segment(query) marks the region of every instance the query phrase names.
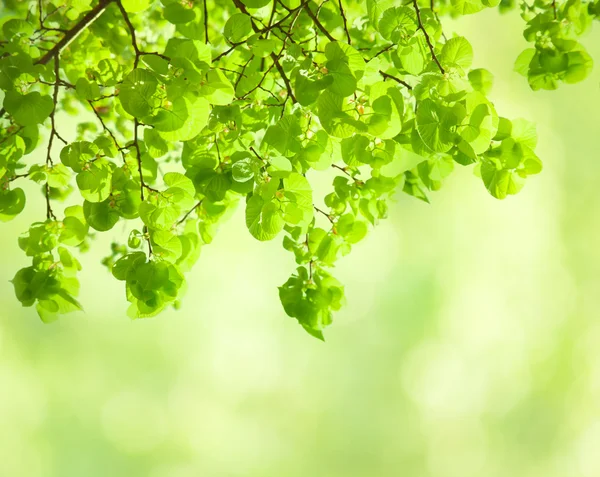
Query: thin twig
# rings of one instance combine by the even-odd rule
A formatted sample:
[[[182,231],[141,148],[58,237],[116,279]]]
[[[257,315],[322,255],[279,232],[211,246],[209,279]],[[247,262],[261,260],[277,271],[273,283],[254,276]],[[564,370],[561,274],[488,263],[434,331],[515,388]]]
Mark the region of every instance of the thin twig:
[[[100,0],[98,4],[91,10],[76,24],[69,30],[65,34],[61,40],[56,43],[54,47],[37,60],[36,59],[35,64],[45,65],[52,59],[59,56],[62,51],[88,26],[95,21],[108,6],[116,0]],[[3,117],[6,112],[3,107],[0,111],[0,118]]]
[[[196,203],[182,218],[182,219],[177,222],[176,225],[179,225],[186,221],[186,220],[196,209],[202,205],[204,199],[202,199]]]
[[[117,140],[112,131],[108,128],[103,119],[99,113],[94,106],[92,101],[90,100],[87,101],[91,108],[93,112],[101,124],[104,130],[105,131],[109,134],[118,150],[122,150],[123,149],[119,144]]]
[[[436,63],[442,74],[445,74],[445,71],[438,59],[435,52],[434,47],[429,36],[429,35],[423,25],[421,18],[420,10],[418,5],[417,0],[412,0],[413,5],[415,9],[418,23],[418,27],[424,34],[426,41],[431,53],[433,61]]]
[[[351,39],[347,24],[347,20],[343,6],[342,1],[343,0],[339,0],[339,7],[341,16],[342,16],[344,28],[346,35],[348,44],[352,44]]]
[[[55,117],[56,109],[58,101],[60,74],[60,65],[58,56],[54,56],[54,72],[55,76],[54,80],[53,98],[52,96],[53,103],[53,107],[50,115],[51,127],[50,135],[47,148],[46,163],[46,167],[49,168],[53,166],[52,156],[52,149],[53,141],[55,136],[64,141],[58,134],[56,130]],[[52,218],[56,220],[56,217],[51,207],[50,200],[50,187],[47,179],[45,187],[46,211],[47,220],[48,219]]]
[[[207,0],[203,0],[203,13],[204,17],[203,19],[204,23],[205,37],[205,43],[208,44],[210,43],[209,39],[208,28],[208,13]]]
[[[412,86],[406,82],[390,74],[386,73],[379,69],[379,73],[383,76],[384,80],[386,79],[390,79],[402,85],[407,88],[407,89],[412,90]]]
[[[121,0],[116,0],[117,5],[128,28],[130,33],[131,40],[132,46],[134,50],[135,55],[134,64],[134,68],[137,68],[139,61],[140,57],[142,53],[138,46],[137,41],[135,29],[131,21],[127,12],[123,6]]]
[[[336,41],[336,40],[327,30],[318,19],[317,15],[314,14],[310,8],[309,4],[305,4],[305,10],[319,30],[331,41]]]
[[[332,223],[334,223],[334,220],[331,215],[325,212],[316,206],[313,205],[314,209],[318,212],[322,214]]]
[[[284,82],[287,90],[288,95],[292,101],[292,103],[296,103],[297,101],[294,95],[291,84],[289,79],[285,73],[277,57],[274,53],[271,53],[271,57],[275,65],[275,66]]]

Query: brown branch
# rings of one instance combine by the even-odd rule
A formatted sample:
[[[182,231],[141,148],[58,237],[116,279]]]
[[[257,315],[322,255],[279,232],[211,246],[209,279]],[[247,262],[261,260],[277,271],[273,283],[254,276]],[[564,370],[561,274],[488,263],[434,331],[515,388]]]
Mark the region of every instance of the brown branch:
[[[203,12],[204,18],[203,18],[205,34],[205,42],[206,44],[210,44],[208,30],[208,13],[207,0],[203,0]]]
[[[429,35],[423,25],[421,17],[420,10],[418,5],[417,0],[412,0],[413,5],[415,9],[418,23],[418,28],[423,32],[428,46],[432,56],[433,61],[436,63],[442,74],[445,74],[445,71],[438,59],[435,52],[434,47],[429,36]]]
[[[204,199],[202,199],[194,205],[182,218],[182,219],[177,222],[176,225],[179,225],[183,223],[190,215],[195,210],[202,205]]]
[[[289,10],[289,13],[276,22],[261,29],[260,29],[252,22],[253,31],[258,34],[267,36],[270,31],[276,28],[283,29],[282,25],[293,15],[296,14],[296,16],[292,22],[292,26],[303,7],[308,4],[310,0],[304,0],[298,7]],[[239,46],[246,44],[248,40],[247,39],[239,42],[232,42],[230,47],[212,60],[212,62],[216,62],[223,57],[226,56]],[[240,2],[234,2],[237,8],[244,13],[249,15],[244,4]],[[289,37],[289,33],[286,37],[285,42]]]
[[[52,96],[53,106],[50,116],[51,124],[51,130],[47,148],[46,163],[47,168],[53,166],[52,156],[51,158],[53,141],[55,136],[64,141],[58,134],[56,130],[55,117],[56,109],[58,100],[60,77],[60,65],[58,56],[54,56],[54,72],[55,76],[54,81],[53,98]],[[50,200],[50,187],[47,179],[45,187],[46,211],[47,220],[51,218],[56,219],[56,217],[51,207]]]
[[[57,42],[54,47],[47,52],[42,57],[35,61],[35,64],[45,65],[52,59],[59,56],[63,49],[64,49],[88,26],[95,21],[108,6],[116,0],[99,0],[99,3],[83,17],[69,30],[65,34],[62,39]],[[6,112],[3,107],[0,111],[0,118],[2,118]]]
[[[105,131],[109,134],[118,150],[120,151],[123,149],[119,144],[117,140],[112,131],[108,128],[103,119],[99,113],[94,106],[92,101],[88,100],[87,102],[90,106],[93,112],[101,124],[104,131]]]
[[[137,42],[136,34],[135,29],[131,21],[127,12],[123,6],[121,0],[116,0],[117,5],[130,32],[132,46],[134,50],[135,55],[134,64],[134,69],[137,68],[139,61],[141,55],[143,54],[139,48]]]
[[[350,178],[354,179],[353,175],[348,171],[346,167],[342,167],[335,164],[332,164],[331,167],[339,170],[350,177]]]
[[[279,61],[278,55],[271,53],[270,57],[284,82],[287,90],[288,96],[292,101],[294,103],[298,102],[295,97],[289,80]],[[248,12],[245,5],[239,0],[233,0],[234,4],[241,12],[251,16],[252,27],[255,32],[260,34],[264,30],[259,29],[254,22],[252,16]],[[286,39],[291,35],[291,29],[293,26],[300,10],[300,6],[288,14],[287,18],[295,12],[296,16],[293,21],[288,33]],[[308,2],[305,1],[300,5],[308,7]],[[265,27],[268,29],[272,29],[275,24],[270,27]],[[283,48],[285,48],[285,42],[284,40]]]
[[[406,82],[394,76],[384,72],[381,70],[379,70],[379,73],[383,76],[384,80],[389,79],[390,79],[402,85],[407,88],[407,89],[412,90],[412,86]]]
[[[275,66],[283,80],[285,84],[287,91],[288,95],[292,101],[292,103],[296,103],[297,101],[294,95],[291,84],[281,65],[277,56],[273,53],[270,54],[271,58],[274,62]]]
[[[322,214],[323,214],[333,225],[334,221],[333,217],[329,214],[325,212],[316,206],[313,205],[314,210]]]
[[[96,20],[99,16],[109,5],[116,0],[99,0],[99,3],[91,10],[75,25],[74,25],[56,45],[43,56],[34,63],[38,64],[45,65],[53,58],[59,55],[61,51],[69,45],[76,37],[79,33]]]
[[[143,231],[144,237],[147,241],[148,249],[148,254],[149,258],[152,257],[153,253],[151,242],[151,239],[148,227],[145,225],[144,224]]]
[[[253,152],[256,157],[264,163],[268,163],[267,162],[264,158],[263,159],[260,155],[254,148],[255,147],[251,146],[248,148]]]
[[[134,118],[134,137],[133,144],[136,151],[138,170],[140,182],[140,196],[142,201],[144,201],[144,189],[147,187],[143,178],[141,154],[138,139],[138,129],[139,123],[137,118]]]
[[[346,35],[348,44],[351,44],[351,39],[347,24],[347,20],[343,6],[342,1],[343,0],[339,0],[339,7],[341,16],[342,16],[344,28]]]
[[[371,59],[375,58],[388,51],[397,46],[396,44],[390,44],[390,45],[381,50],[372,57]]]
[[[305,10],[319,30],[331,41],[337,41],[327,30],[318,19],[318,17],[314,14],[310,8],[308,2],[305,6]]]

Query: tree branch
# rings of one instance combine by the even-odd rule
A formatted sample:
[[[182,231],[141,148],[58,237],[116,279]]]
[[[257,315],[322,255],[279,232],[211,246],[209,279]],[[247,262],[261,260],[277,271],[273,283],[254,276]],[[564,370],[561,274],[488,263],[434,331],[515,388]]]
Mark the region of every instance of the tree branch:
[[[69,45],[78,35],[83,30],[97,19],[100,15],[114,0],[99,0],[98,5],[91,10],[75,25],[71,29],[67,31],[63,38],[50,50],[43,56],[34,63],[45,65],[53,58],[59,55],[61,51]]]
[[[134,69],[138,67],[139,60],[142,53],[138,46],[137,41],[135,29],[131,21],[127,12],[123,6],[121,0],[116,0],[117,5],[130,32],[132,46],[134,50],[135,55],[134,64]]]
[[[288,95],[291,99],[293,104],[297,102],[297,101],[294,95],[291,84],[281,65],[277,56],[273,53],[270,54],[271,58],[274,62],[275,66],[283,80],[285,84],[287,91]]]
[[[412,2],[416,12],[418,24],[418,29],[420,29],[424,34],[426,41],[431,53],[433,61],[436,63],[442,74],[445,74],[445,71],[438,59],[435,52],[434,48],[429,35],[423,25],[421,18],[420,10],[418,5],[417,0],[412,0]]]
[[[204,17],[203,19],[204,23],[205,37],[205,42],[206,44],[210,44],[208,30],[208,13],[207,0],[203,0],[203,13]]]
[[[339,7],[341,16],[342,16],[344,28],[346,35],[348,44],[352,44],[351,39],[347,24],[347,20],[343,6],[342,1],[343,0],[339,0]]]
[[[58,56],[54,56],[54,72],[55,76],[54,80],[53,98],[52,96],[53,106],[50,116],[51,124],[51,130],[47,148],[46,161],[46,167],[49,168],[53,166],[52,156],[51,158],[53,141],[55,136],[60,137],[56,131],[55,116],[58,99],[60,80],[60,65]],[[46,211],[47,220],[51,218],[56,219],[56,217],[51,207],[50,200],[50,187],[47,179],[45,187]]]
[[[35,64],[45,65],[52,59],[59,56],[63,49],[67,47],[85,28],[95,21],[108,6],[116,0],[99,0],[98,5],[91,10],[76,24],[69,30],[65,34],[61,40],[55,44],[55,46],[42,56],[42,57],[35,61]],[[0,118],[2,118],[6,112],[3,107],[0,111]]]
[[[183,223],[196,209],[202,205],[204,199],[202,199],[196,203],[176,224],[177,225],[179,225]]]
[[[309,16],[310,16],[314,23],[325,36],[331,41],[337,41],[327,30],[323,25],[318,19],[318,18],[312,11],[308,3],[306,3],[305,6],[305,10]]]
[[[314,210],[320,213],[326,217],[333,225],[334,221],[334,220],[332,216],[316,206],[313,205]]]
[[[384,80],[389,79],[390,79],[402,85],[407,88],[407,89],[412,90],[412,86],[406,82],[394,76],[384,72],[381,70],[379,70],[379,73],[383,76]]]

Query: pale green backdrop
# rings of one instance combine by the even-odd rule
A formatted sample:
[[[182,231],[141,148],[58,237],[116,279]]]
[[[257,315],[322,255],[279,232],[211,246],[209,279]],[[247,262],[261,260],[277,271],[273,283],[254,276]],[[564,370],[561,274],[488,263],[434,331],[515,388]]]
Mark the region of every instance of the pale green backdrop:
[[[2,227],[0,289],[0,475],[4,477],[569,477],[600,476],[600,26],[583,41],[599,64],[588,81],[553,92],[530,92],[525,79],[512,72],[513,61],[525,46],[517,13],[502,17],[490,10],[446,25],[473,40],[476,66],[489,68],[497,75],[493,96],[500,114],[536,121],[545,172],[528,180],[523,192],[503,202],[493,199],[468,168],[453,175],[429,205],[403,195],[391,209],[391,217],[342,261],[335,274],[345,283],[349,302],[327,334],[326,344],[313,339],[281,311],[276,290],[294,268],[292,257],[277,244],[258,243],[246,232],[240,211],[222,229],[188,278],[190,289],[179,312],[170,311],[154,319],[133,321],[127,318],[124,288],[99,263],[113,236],[99,240],[84,258],[82,301],[87,313],[63,317],[59,323],[43,326],[32,309],[21,309],[8,281],[27,261],[15,241],[33,219],[43,219],[43,200],[31,200],[25,214]]]

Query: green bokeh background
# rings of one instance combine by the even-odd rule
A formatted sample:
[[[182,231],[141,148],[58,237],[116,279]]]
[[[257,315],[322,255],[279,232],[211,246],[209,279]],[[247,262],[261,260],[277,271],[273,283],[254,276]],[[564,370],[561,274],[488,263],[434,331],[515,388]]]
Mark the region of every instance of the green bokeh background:
[[[189,289],[180,311],[169,311],[154,319],[130,321],[123,287],[98,263],[121,229],[105,234],[82,259],[82,301],[87,313],[65,317],[50,326],[42,324],[33,310],[20,308],[8,279],[28,261],[17,247],[17,235],[42,214],[43,201],[31,200],[25,214],[2,227],[0,285],[0,476],[11,477],[401,477],[596,477],[600,475],[600,190],[600,66],[586,82],[551,92],[533,92],[511,66],[525,45],[517,12],[504,16],[489,10],[445,25],[469,38],[475,47],[475,66],[489,68],[496,76],[493,98],[500,114],[530,119],[538,123],[539,153],[546,167],[542,175],[531,178],[519,196],[503,201],[494,200],[468,168],[458,170],[428,205],[401,195],[385,221],[341,263],[334,274],[346,285],[348,303],[329,330],[325,344],[309,337],[280,307],[276,289],[294,268],[292,257],[277,244],[258,243],[246,232],[240,210],[221,230],[188,277]],[[600,64],[600,27],[583,41]]]

